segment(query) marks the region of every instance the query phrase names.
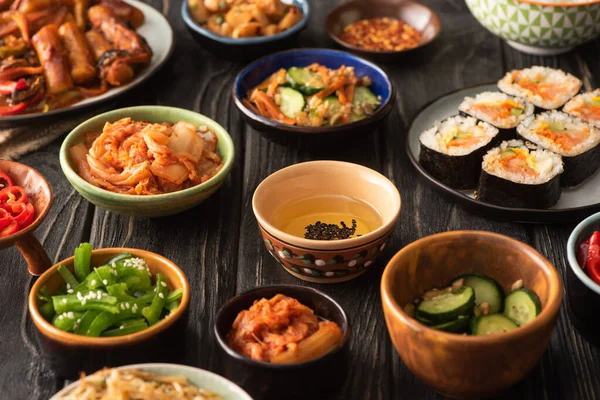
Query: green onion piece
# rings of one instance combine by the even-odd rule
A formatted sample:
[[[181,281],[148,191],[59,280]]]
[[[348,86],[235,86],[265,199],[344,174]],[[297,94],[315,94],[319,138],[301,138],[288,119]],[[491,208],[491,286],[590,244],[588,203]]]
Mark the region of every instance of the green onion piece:
[[[54,318],[52,322],[54,326],[61,330],[69,332],[73,331],[75,325],[79,319],[83,316],[84,312],[64,312],[66,313],[57,314]]]
[[[75,275],[78,281],[83,281],[89,275],[91,270],[90,265],[91,261],[92,245],[88,243],[83,243],[75,250],[74,263],[74,267]]]
[[[124,301],[137,300],[132,296],[130,296],[127,292],[128,288],[126,284],[124,283],[115,283],[117,284],[108,285],[106,288],[109,294],[115,297],[120,301]]]
[[[167,296],[165,300],[165,303],[171,303],[181,298],[183,294],[183,292],[182,288],[178,288],[178,289],[171,291]]]
[[[38,292],[36,296],[41,301],[51,302],[53,300],[51,299],[52,295],[50,293],[49,289],[44,285]]]
[[[85,335],[94,320],[102,311],[94,310],[87,310],[81,318],[78,324],[75,325],[74,333],[82,335]]]
[[[143,308],[142,313],[150,325],[157,323],[159,319],[162,312],[167,294],[167,285],[163,274],[157,273],[156,276],[156,284],[155,295],[151,304],[147,307]]]
[[[73,275],[70,270],[63,265],[60,265],[57,270],[61,276],[65,281],[68,289],[74,289],[80,284],[77,280]]]

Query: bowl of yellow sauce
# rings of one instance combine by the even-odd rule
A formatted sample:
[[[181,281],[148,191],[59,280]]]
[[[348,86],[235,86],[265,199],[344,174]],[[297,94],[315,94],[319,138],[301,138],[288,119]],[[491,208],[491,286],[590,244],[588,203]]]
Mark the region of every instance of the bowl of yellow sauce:
[[[258,186],[253,197],[253,208],[266,248],[287,272],[303,280],[321,283],[332,283],[350,280],[364,273],[385,247],[399,216],[401,205],[400,195],[395,185],[381,173],[360,165],[335,161],[313,161],[293,165],[273,173]]]

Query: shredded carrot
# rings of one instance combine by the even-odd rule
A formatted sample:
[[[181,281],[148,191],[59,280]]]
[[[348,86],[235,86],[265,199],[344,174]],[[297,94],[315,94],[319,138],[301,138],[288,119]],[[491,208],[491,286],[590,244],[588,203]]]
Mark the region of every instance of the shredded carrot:
[[[23,38],[28,42],[30,41],[30,31],[29,22],[25,15],[26,14],[24,14],[20,12],[16,12],[13,16],[12,18],[17,25],[17,26],[20,31]]]
[[[278,72],[273,75],[270,83],[267,89],[267,94],[270,98],[274,95],[276,90],[279,86],[285,82],[286,76],[286,70],[281,68]]]
[[[350,103],[350,105],[353,101],[355,89],[355,85],[356,86],[354,82],[349,82],[351,83],[347,85],[346,90],[345,96],[347,103]]]
[[[338,99],[342,105],[346,105],[347,104],[347,100],[345,92],[343,88],[341,88],[336,91],[338,98]]]
[[[261,113],[254,104],[247,99],[245,97],[242,101],[243,104],[253,112],[257,114],[261,114]]]
[[[345,85],[347,81],[345,77],[340,77],[335,81],[328,87],[315,94],[314,96],[322,99],[326,97],[340,89]]]
[[[277,120],[288,124],[295,125],[296,121],[294,119],[286,117],[277,105],[266,93],[259,91],[254,92],[255,97],[254,101],[257,105],[261,103],[265,106],[266,110],[270,115],[273,118]]]
[[[330,84],[331,81],[328,69],[324,66],[319,66],[318,71],[319,74],[321,78],[325,84]]]

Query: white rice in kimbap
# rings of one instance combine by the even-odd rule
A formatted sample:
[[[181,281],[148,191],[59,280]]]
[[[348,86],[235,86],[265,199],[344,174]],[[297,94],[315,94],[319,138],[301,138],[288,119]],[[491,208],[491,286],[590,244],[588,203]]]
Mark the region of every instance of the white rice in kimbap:
[[[546,67],[534,66],[533,67],[509,72],[498,82],[498,86],[501,91],[508,94],[524,98],[536,106],[548,110],[556,109],[562,106],[569,100],[578,93],[581,87],[582,83],[579,79],[572,75],[559,70]]]
[[[459,111],[486,122],[500,129],[510,129],[514,128],[524,119],[528,116],[532,115],[534,111],[534,106],[523,99],[505,94],[500,92],[484,92],[476,95],[475,98],[470,97],[466,97],[459,106]]]
[[[454,116],[442,122],[438,122],[431,128],[423,132],[420,136],[420,142],[426,147],[437,152],[453,156],[460,156],[469,154],[478,149],[490,143],[494,137],[498,134],[498,130],[489,124],[484,122],[478,122],[476,118],[468,117]]]
[[[592,92],[589,92],[578,95],[565,104],[563,111],[587,122],[600,129],[600,88]]]

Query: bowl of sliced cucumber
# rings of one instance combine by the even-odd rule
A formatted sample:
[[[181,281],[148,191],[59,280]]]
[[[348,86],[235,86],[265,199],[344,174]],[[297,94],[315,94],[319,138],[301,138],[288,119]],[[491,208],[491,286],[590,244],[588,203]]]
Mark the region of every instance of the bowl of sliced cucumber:
[[[503,235],[481,231],[452,231],[426,237],[409,244],[394,256],[385,269],[381,283],[382,302],[388,330],[399,355],[412,372],[437,391],[454,398],[480,398],[494,396],[523,379],[535,365],[547,347],[555,325],[562,298],[562,284],[557,270],[545,257],[528,245]]]
[[[393,107],[395,96],[394,88],[387,74],[375,64],[349,53],[327,49],[307,49],[290,50],[269,55],[250,64],[237,75],[232,92],[233,99],[242,116],[250,126],[267,138],[282,142],[291,137],[314,138],[321,140],[325,137],[345,138],[361,136],[374,131],[383,118],[387,116]]]

